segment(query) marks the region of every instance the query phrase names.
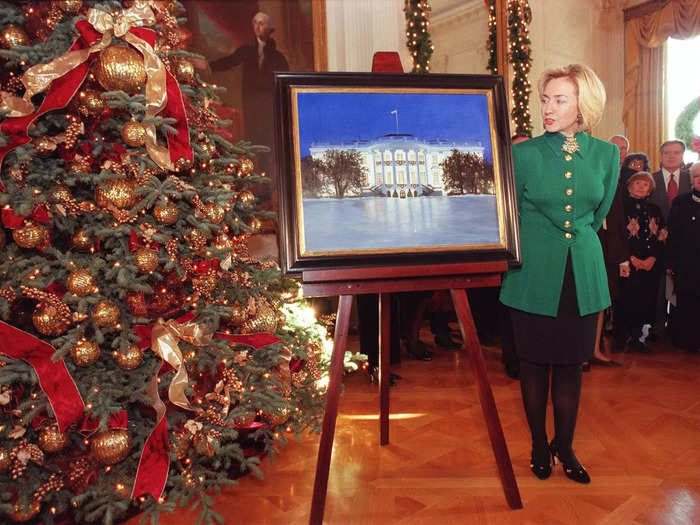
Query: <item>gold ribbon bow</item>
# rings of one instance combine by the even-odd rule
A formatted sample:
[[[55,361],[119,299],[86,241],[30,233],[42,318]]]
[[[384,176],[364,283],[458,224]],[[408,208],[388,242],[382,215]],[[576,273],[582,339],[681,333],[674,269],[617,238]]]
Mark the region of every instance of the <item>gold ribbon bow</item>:
[[[212,340],[212,334],[205,331],[202,325],[193,322],[181,324],[172,319],[164,321],[161,317],[152,329],[151,346],[152,351],[158,355],[175,369],[176,373],[169,386],[168,394],[170,401],[184,409],[193,410],[185,394],[185,389],[188,384],[189,380],[182,353],[177,345],[180,339],[197,346],[205,346]]]
[[[92,8],[87,12],[87,20],[95,29],[103,35],[102,39],[88,48],[69,52],[47,63],[34,65],[23,74],[22,81],[26,89],[23,98],[15,97],[5,92],[0,92],[2,99],[0,109],[9,109],[9,117],[19,117],[35,112],[31,100],[33,96],[46,90],[53,80],[61,77],[87,60],[92,53],[99,52],[111,45],[113,36],[123,38],[143,55],[145,69],[147,74],[146,89],[147,106],[146,118],[155,117],[165,106],[167,101],[166,78],[166,68],[150,45],[129,31],[132,27],[155,26],[156,19],[151,6],[153,2],[146,0],[136,0],[135,5],[114,16],[109,13]],[[168,148],[157,145],[155,124],[145,123],[146,137],[145,144],[148,154],[157,165],[165,170],[173,170]]]

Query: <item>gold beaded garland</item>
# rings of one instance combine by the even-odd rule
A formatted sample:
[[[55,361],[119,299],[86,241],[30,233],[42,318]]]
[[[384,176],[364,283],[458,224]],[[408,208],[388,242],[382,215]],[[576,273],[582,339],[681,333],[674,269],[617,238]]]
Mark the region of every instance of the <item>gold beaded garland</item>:
[[[26,32],[20,27],[13,25],[7,25],[2,31],[0,35],[0,47],[6,49],[10,49],[16,46],[25,46],[29,44],[29,38]]]
[[[71,347],[70,352],[72,358],[76,365],[83,367],[89,366],[97,360],[100,354],[100,349],[94,342],[83,339],[79,339],[73,347]]]
[[[66,282],[68,290],[73,294],[77,296],[86,296],[95,291],[95,282],[93,277],[88,270],[82,269],[77,269],[69,275]]]
[[[129,344],[126,352],[121,352],[120,350],[116,350],[113,355],[117,363],[122,369],[131,370],[139,366],[143,359],[143,352],[139,346],[134,344]]]
[[[110,179],[97,187],[95,191],[95,200],[98,206],[103,207],[107,207],[111,204],[120,209],[130,209],[138,200],[136,193],[136,184],[134,180],[130,179]]]
[[[181,157],[176,161],[175,166],[175,170],[179,172],[188,169],[192,166],[192,161],[184,157]]]
[[[121,133],[122,140],[129,146],[136,147],[143,145],[146,137],[146,129],[141,122],[131,121],[123,125]]]
[[[108,91],[120,90],[132,95],[140,91],[146,80],[146,72],[142,56],[131,48],[119,45],[112,45],[101,51],[96,68],[96,77],[101,86]]]
[[[157,222],[167,225],[172,225],[177,221],[179,216],[179,212],[177,206],[171,202],[168,202],[165,206],[161,205],[156,205],[153,212],[153,215]]]
[[[142,272],[153,272],[158,266],[159,262],[158,258],[158,254],[154,249],[143,247],[145,248],[139,248],[134,254],[136,265]]]
[[[95,307],[92,314],[92,318],[95,325],[102,327],[113,327],[118,322],[120,315],[119,307],[111,301],[103,300],[98,303]]]
[[[23,248],[36,248],[42,245],[46,235],[45,228],[41,225],[27,220],[24,225],[17,229],[13,230],[12,235],[14,240],[17,245]]]
[[[97,460],[106,465],[113,465],[123,460],[128,456],[131,446],[131,437],[126,429],[111,429],[106,431],[97,433],[92,439],[90,446],[92,454]]]
[[[57,336],[66,331],[69,323],[60,316],[56,307],[49,305],[47,305],[36,309],[32,317],[33,324],[37,331],[45,335]]]
[[[204,214],[207,219],[213,224],[219,224],[223,221],[225,213],[224,208],[220,205],[216,203],[207,203],[204,207]]]
[[[60,432],[57,424],[52,424],[42,428],[38,437],[38,444],[44,452],[51,453],[57,452],[63,449],[68,442],[68,434]]]

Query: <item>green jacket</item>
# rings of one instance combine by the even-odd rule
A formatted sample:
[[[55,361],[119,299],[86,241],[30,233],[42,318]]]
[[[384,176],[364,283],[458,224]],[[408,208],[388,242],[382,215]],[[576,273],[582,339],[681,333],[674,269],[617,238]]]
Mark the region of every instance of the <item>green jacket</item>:
[[[566,137],[559,133],[548,133],[513,146],[513,153],[522,253],[522,267],[508,270],[503,279],[500,298],[505,305],[524,311],[553,317],[557,315],[567,258],[570,253],[580,314],[585,315],[600,311],[610,305],[605,264],[597,232],[609,210],[616,190],[619,170],[619,149],[613,144],[595,138],[580,131],[575,137],[579,145],[579,152],[568,155],[561,149]]]

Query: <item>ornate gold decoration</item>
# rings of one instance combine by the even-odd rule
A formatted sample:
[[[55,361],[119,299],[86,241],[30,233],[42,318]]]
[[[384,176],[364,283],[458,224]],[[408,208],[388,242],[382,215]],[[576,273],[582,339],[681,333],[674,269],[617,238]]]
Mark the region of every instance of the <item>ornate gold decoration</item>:
[[[58,203],[64,202],[72,199],[72,195],[68,187],[62,184],[58,184],[50,190],[49,198],[51,202]]]
[[[207,203],[204,207],[204,214],[207,219],[213,224],[219,224],[223,221],[225,213],[224,208],[220,205],[216,203]]]
[[[131,437],[126,429],[111,429],[106,431],[97,433],[92,437],[90,445],[92,455],[101,463],[107,465],[113,465],[125,459],[129,454],[131,447]]]
[[[240,331],[245,334],[261,332],[269,332],[273,333],[277,330],[278,320],[277,314],[265,299],[259,297],[255,304],[255,312],[250,314],[250,316],[243,324]]]
[[[147,308],[145,300],[145,295],[140,292],[127,292],[126,297],[126,303],[132,314],[138,317],[147,317]]]
[[[193,251],[197,252],[206,247],[207,242],[207,238],[204,232],[196,228],[189,228],[185,235],[185,239],[191,243]]]
[[[175,164],[175,171],[183,171],[188,169],[192,167],[192,161],[184,157],[178,158]]]
[[[252,173],[254,169],[254,164],[252,160],[244,156],[241,160],[240,158],[239,169],[242,175],[248,175]]]
[[[140,270],[147,273],[153,271],[157,268],[159,263],[158,256],[158,252],[150,248],[143,247],[138,249],[134,254],[136,265]]]
[[[39,445],[44,452],[49,453],[57,452],[63,449],[69,441],[67,433],[61,433],[58,428],[57,424],[52,424],[42,428],[39,434],[38,439]]]
[[[66,148],[70,150],[74,148],[76,143],[79,136],[84,133],[84,125],[81,119],[77,115],[67,114],[66,117],[68,119],[69,123],[64,134],[64,141]]]
[[[123,125],[121,133],[122,140],[129,146],[134,147],[142,146],[145,142],[146,136],[146,129],[141,122],[129,121]]]
[[[146,71],[143,59],[139,53],[128,47],[120,45],[112,45],[101,51],[96,67],[96,77],[101,86],[108,91],[120,90],[132,95],[140,91],[146,81]]]
[[[37,331],[44,335],[57,336],[65,332],[69,326],[69,322],[64,319],[57,308],[52,305],[47,305],[43,306],[39,306],[35,311],[32,317],[33,324]]]
[[[121,368],[127,370],[131,370],[138,367],[141,363],[143,359],[143,352],[139,346],[134,344],[129,344],[126,352],[124,352],[117,350],[113,352],[114,359]]]
[[[52,0],[51,5],[56,7],[66,14],[71,15],[77,14],[80,10],[82,6],[82,0]]]
[[[566,137],[566,139],[562,146],[562,151],[569,154],[573,154],[579,151],[579,146],[574,136],[569,136],[571,137]]]
[[[276,426],[284,424],[288,420],[290,415],[288,409],[282,408],[269,412],[263,412],[262,417],[266,422],[272,426]]]
[[[93,322],[98,326],[103,327],[112,327],[117,324],[120,317],[120,311],[118,306],[114,302],[107,300],[102,300],[94,308],[92,315]]]
[[[15,522],[27,522],[36,516],[40,510],[40,501],[32,500],[25,509],[20,501],[16,501],[13,505],[12,512],[7,515]]]
[[[102,113],[104,109],[104,102],[99,91],[92,89],[87,89],[83,91],[80,91],[78,97],[78,111],[85,116],[96,116]]]
[[[85,296],[95,292],[95,280],[88,270],[84,269],[76,269],[68,276],[66,281],[68,290],[73,294],[77,296]]]
[[[153,212],[153,215],[157,222],[167,225],[172,225],[177,221],[179,216],[179,212],[177,206],[171,202],[168,202],[165,206],[161,205],[156,205]]]
[[[247,319],[247,313],[245,309],[235,302],[231,307],[231,315],[230,313],[229,323],[235,327],[242,325]]]
[[[110,204],[121,210],[128,209],[134,206],[138,201],[138,197],[136,193],[136,185],[134,179],[111,179],[98,186],[95,191],[95,200],[98,206],[108,208]]]
[[[10,49],[16,46],[25,46],[29,44],[29,38],[26,32],[20,27],[13,25],[9,25],[4,28],[0,34],[0,47],[6,49]]]
[[[248,223],[248,226],[253,234],[258,233],[262,227],[262,223],[261,222],[257,217],[253,217]]]
[[[70,173],[90,173],[92,161],[90,157],[91,156],[76,154],[74,158],[70,163],[69,168]]]
[[[94,246],[94,242],[92,238],[86,233],[84,229],[81,229],[73,235],[71,242],[72,242],[73,247],[80,251],[87,251]]]
[[[244,191],[239,192],[237,196],[237,198],[240,202],[246,206],[250,206],[254,203],[255,199],[255,197],[253,193],[247,190],[242,190]]]
[[[56,141],[52,138],[45,135],[43,135],[32,140],[32,143],[36,150],[39,155],[44,156],[48,156],[56,149],[57,145]]]
[[[6,448],[0,448],[0,472],[4,472],[9,469],[11,465],[11,461],[10,454]]]
[[[70,352],[72,358],[76,365],[83,367],[89,366],[97,360],[100,354],[100,349],[94,342],[83,339],[79,339],[73,347],[71,347]]]
[[[44,227],[40,224],[29,221],[25,221],[24,225],[17,229],[13,230],[12,235],[16,244],[23,248],[36,248],[42,245],[46,237],[47,233]]]
[[[176,58],[173,62],[172,72],[178,81],[188,83],[190,84],[195,82],[195,70],[193,64],[187,60],[182,58]]]

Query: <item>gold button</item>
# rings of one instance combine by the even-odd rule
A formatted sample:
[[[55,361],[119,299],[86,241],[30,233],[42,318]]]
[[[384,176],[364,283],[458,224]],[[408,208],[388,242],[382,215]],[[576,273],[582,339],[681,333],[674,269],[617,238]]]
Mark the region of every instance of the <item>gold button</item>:
[[[566,239],[570,239],[572,238],[572,234],[568,232],[565,233],[565,237]]]
[[[566,190],[566,195],[570,196],[571,195],[573,194],[573,189],[569,188],[567,189]]]
[[[570,212],[571,212],[573,208],[572,205],[568,204],[565,207],[565,211]]]
[[[564,227],[569,228],[571,227],[571,222],[567,220],[564,223]]]
[[[572,177],[572,173],[570,172],[566,172],[564,176],[566,177],[564,178],[571,179]]]
[[[567,162],[572,160],[572,156],[567,154],[565,157],[564,157]]]

